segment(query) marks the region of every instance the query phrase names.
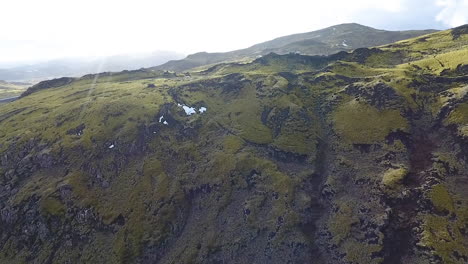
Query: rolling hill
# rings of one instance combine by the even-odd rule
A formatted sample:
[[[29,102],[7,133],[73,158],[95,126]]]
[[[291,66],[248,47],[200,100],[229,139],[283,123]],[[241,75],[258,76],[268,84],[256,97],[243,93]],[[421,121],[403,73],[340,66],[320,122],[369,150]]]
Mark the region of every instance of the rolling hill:
[[[270,53],[246,63],[225,62],[203,70],[181,73],[145,69],[47,81],[34,86],[18,100],[0,106],[0,263],[350,263],[467,263],[468,256],[468,25],[372,48],[362,48],[321,56]]]

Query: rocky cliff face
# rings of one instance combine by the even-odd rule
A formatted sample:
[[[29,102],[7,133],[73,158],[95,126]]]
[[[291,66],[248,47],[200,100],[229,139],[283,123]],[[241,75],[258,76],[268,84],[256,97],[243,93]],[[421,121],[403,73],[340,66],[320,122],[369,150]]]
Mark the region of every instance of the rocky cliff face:
[[[0,263],[11,263],[466,263],[468,259],[468,99],[466,64],[468,57],[468,36],[463,27],[381,47],[322,57],[270,54],[248,64],[221,64],[206,71],[181,75],[148,70],[86,77],[50,87],[42,87],[17,101],[0,106]]]

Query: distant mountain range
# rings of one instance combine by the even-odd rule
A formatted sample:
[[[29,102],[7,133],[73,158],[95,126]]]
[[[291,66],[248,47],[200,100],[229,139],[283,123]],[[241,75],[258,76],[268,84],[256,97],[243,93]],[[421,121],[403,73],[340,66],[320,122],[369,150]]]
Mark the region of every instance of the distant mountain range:
[[[164,63],[170,60],[183,58],[183,54],[169,51],[158,51],[153,53],[122,55],[89,59],[77,58],[73,58],[61,59],[50,61],[0,69],[0,80],[13,81],[23,81],[34,82],[66,76],[75,77],[93,73],[112,71],[132,70],[150,67]]]
[[[328,55],[342,51],[350,51],[359,48],[383,45],[418,36],[436,32],[438,30],[424,30],[392,31],[380,30],[354,23],[342,24],[311,32],[291,35],[280,37],[272,40],[257,44],[248,48],[224,53],[211,53],[203,52],[192,54],[181,60],[174,60],[153,68],[157,70],[183,71],[197,67],[221,62],[255,58],[272,52],[279,54],[298,53],[304,55]]]
[[[133,70],[152,67],[153,70],[185,71],[197,67],[224,62],[244,60],[250,60],[269,53],[285,54],[292,53],[297,53],[305,55],[328,55],[342,51],[349,51],[358,48],[377,46],[391,43],[401,40],[435,32],[437,30],[426,30],[392,31],[380,30],[354,23],[337,25],[316,31],[285,36],[254,45],[248,48],[222,53],[215,53],[201,52],[189,55],[184,58],[182,54],[169,51],[160,51],[149,54],[125,55],[88,59],[77,58],[61,59],[51,61],[0,69],[0,80],[36,82],[65,76],[76,77],[88,74],[103,72],[116,72],[124,70]]]

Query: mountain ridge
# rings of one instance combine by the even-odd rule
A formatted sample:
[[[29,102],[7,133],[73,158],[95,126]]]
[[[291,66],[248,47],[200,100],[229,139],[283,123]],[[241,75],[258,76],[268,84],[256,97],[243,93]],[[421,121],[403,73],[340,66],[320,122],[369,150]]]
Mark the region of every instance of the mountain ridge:
[[[420,30],[392,31],[380,30],[354,23],[349,23],[345,24],[341,24],[310,32],[294,34],[280,37],[254,45],[248,48],[222,53],[216,53],[200,52],[189,55],[184,59],[168,62],[152,69],[165,70],[182,71],[201,66],[227,61],[237,60],[247,58],[253,58],[273,52],[280,54],[294,53],[296,52],[305,55],[330,55],[342,51],[347,51],[352,49],[382,45],[430,33],[436,32],[438,30]],[[347,37],[353,39],[347,44],[345,36],[358,31],[358,36]],[[307,41],[317,41],[311,45],[299,45],[294,48],[294,44],[304,43]]]

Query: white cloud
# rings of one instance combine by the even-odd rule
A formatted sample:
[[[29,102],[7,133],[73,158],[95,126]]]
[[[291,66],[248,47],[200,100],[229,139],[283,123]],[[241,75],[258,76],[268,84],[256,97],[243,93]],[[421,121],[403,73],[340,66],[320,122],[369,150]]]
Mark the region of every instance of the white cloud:
[[[435,3],[439,6],[443,8],[437,16],[435,20],[442,22],[450,27],[454,27],[462,25],[468,23],[468,0],[439,0]]]

